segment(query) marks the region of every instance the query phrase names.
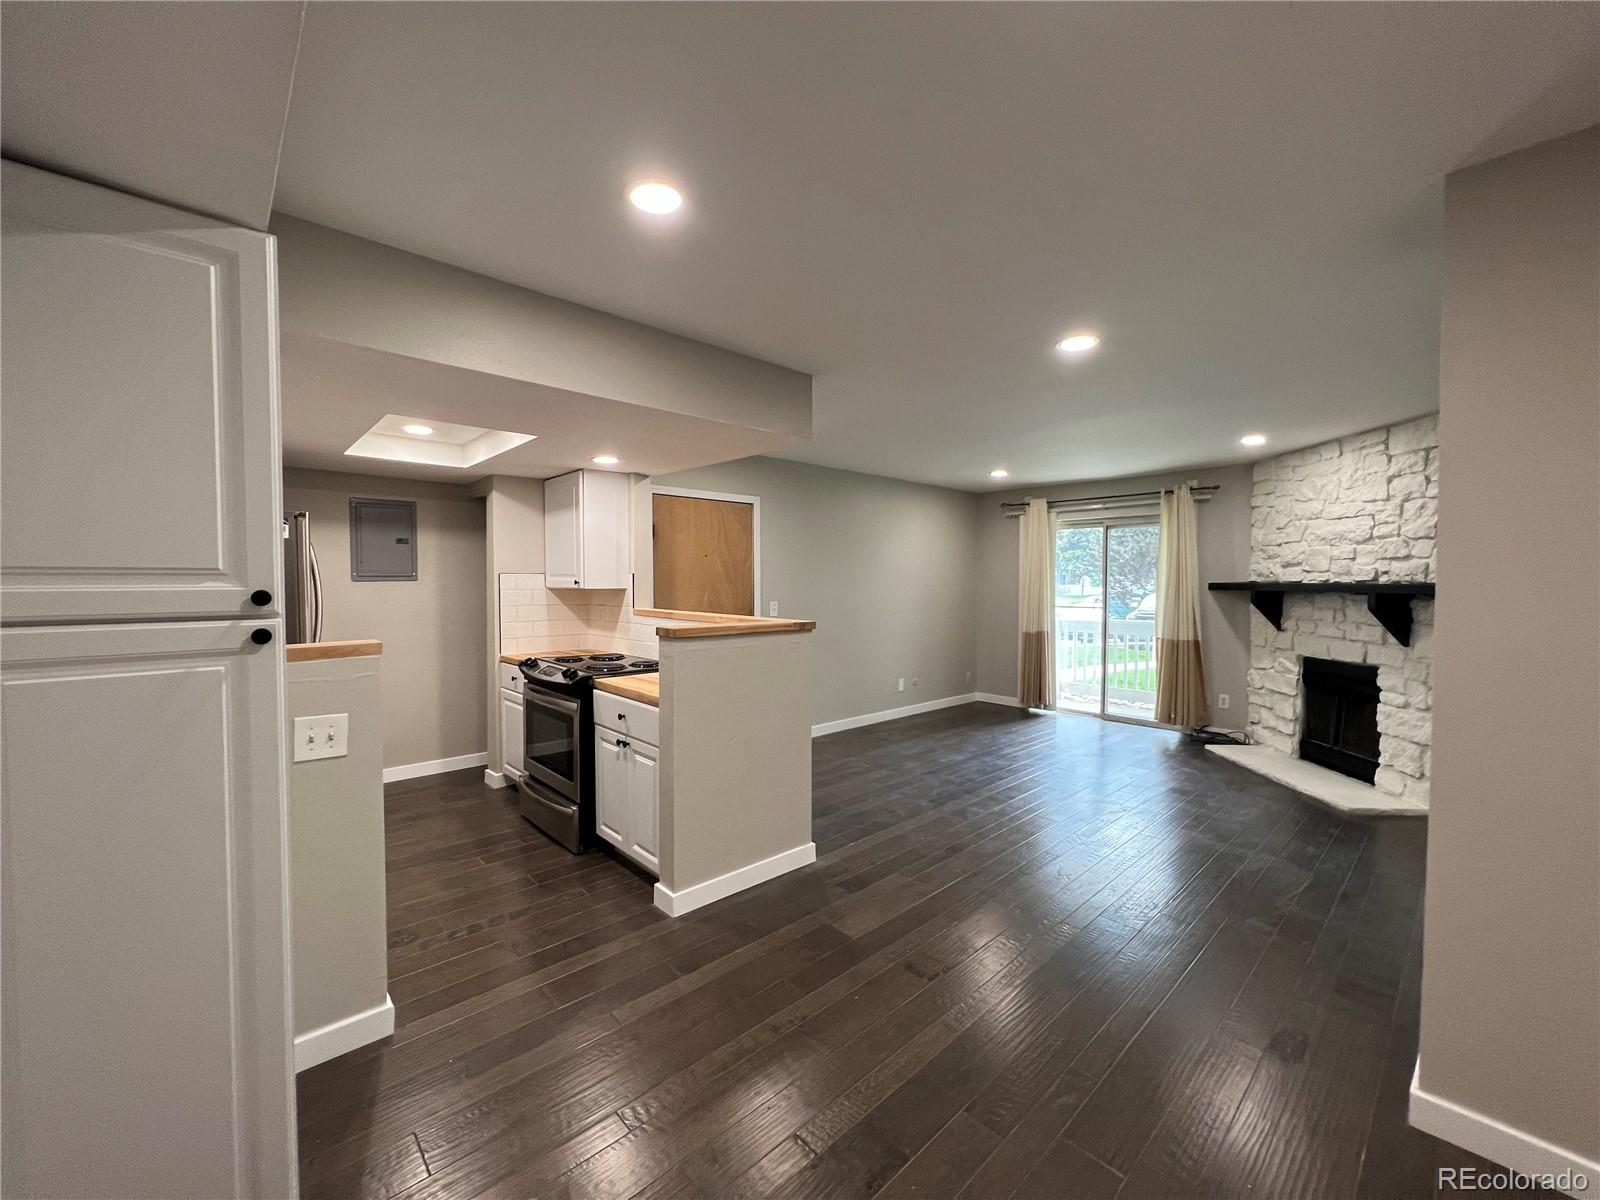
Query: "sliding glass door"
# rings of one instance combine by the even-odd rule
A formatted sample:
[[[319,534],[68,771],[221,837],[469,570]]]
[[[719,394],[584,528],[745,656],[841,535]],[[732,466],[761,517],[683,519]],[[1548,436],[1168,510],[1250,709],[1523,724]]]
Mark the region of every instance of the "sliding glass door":
[[[1146,520],[1096,523],[1062,522],[1056,529],[1056,653],[1058,706],[1069,710],[1152,721],[1155,701],[1155,621],[1158,524]]]

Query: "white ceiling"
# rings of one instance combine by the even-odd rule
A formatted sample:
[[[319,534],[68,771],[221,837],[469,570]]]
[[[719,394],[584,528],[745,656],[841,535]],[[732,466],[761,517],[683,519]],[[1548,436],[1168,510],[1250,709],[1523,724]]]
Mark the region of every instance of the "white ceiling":
[[[789,457],[981,491],[992,465],[1011,469],[1010,485],[1240,460],[1434,409],[1441,176],[1466,162],[1599,120],[1600,6],[1583,4],[1161,5],[1117,4],[312,4],[306,19],[280,173],[277,207],[315,221],[816,374],[815,442]],[[622,203],[625,183],[646,175],[680,181],[690,199],[681,221],[650,230]],[[1099,330],[1104,348],[1080,364],[1060,362],[1050,348],[1065,329]],[[1262,452],[1236,445],[1247,429],[1271,435]]]
[[[0,7],[1,80],[0,133],[4,155],[258,229],[267,227],[304,5],[247,0],[237,3],[22,3],[10,0]]]
[[[286,466],[468,483],[492,473],[543,478],[590,465],[593,455],[612,454],[621,460],[615,469],[643,474],[663,474],[741,457],[781,451],[795,444],[795,437],[673,413],[302,334],[286,333],[281,337],[283,457]],[[382,419],[395,413],[435,425],[442,440],[452,436],[447,421],[536,436],[534,440],[466,468],[353,456],[343,453]]]

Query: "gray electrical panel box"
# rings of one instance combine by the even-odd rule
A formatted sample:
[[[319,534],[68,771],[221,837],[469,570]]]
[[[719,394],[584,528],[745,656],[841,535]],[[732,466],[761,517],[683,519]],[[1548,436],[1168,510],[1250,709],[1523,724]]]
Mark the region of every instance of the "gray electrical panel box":
[[[416,503],[411,501],[359,498],[352,497],[350,501],[351,577],[353,581],[417,580],[416,529]]]

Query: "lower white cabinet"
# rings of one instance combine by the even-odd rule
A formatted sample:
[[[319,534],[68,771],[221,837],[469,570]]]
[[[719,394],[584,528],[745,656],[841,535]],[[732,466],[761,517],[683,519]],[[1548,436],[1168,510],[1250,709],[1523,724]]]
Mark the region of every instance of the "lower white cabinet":
[[[6,968],[4,1092],[7,1141],[0,1189],[6,1196],[286,1196],[295,1194],[292,1034],[287,962],[287,867],[281,628],[276,620],[13,628],[0,632],[0,704],[5,714],[0,784],[5,806],[5,874],[0,946]]]
[[[596,784],[597,830],[600,836],[645,868],[659,873],[659,748],[605,728],[596,728]]]
[[[521,691],[502,688],[500,692],[501,746],[502,763],[499,769],[511,784],[520,780],[524,772],[525,741],[524,700]]]

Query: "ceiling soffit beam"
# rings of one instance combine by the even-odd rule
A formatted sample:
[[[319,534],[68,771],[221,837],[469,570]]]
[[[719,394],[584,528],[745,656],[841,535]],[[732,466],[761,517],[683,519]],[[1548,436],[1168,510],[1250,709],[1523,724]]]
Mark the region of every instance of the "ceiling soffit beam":
[[[280,324],[284,333],[300,333],[669,412],[800,437],[811,436],[812,376],[279,213],[274,214],[270,229],[278,238]]]

